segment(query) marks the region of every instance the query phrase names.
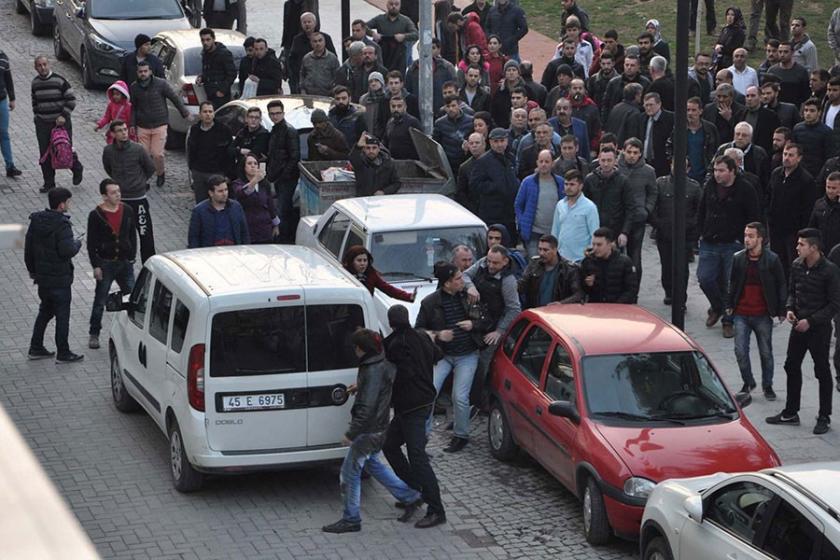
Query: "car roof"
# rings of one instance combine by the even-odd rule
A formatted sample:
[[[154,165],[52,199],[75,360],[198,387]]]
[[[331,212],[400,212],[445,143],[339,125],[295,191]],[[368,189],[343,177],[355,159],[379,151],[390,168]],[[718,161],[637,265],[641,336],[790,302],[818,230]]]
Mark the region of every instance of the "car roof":
[[[810,497],[816,502],[833,510],[836,519],[840,508],[840,462],[814,462],[810,463],[788,465],[764,470],[762,472],[795,488]]]
[[[658,316],[636,305],[618,304],[586,303],[588,304],[554,304],[530,310],[526,312],[535,315],[559,334],[573,343],[582,355],[597,355],[648,352],[693,351],[699,347],[678,329]]]
[[[156,34],[155,38],[161,38],[165,39],[174,45],[179,50],[196,47],[201,48],[201,43],[198,29],[192,28],[193,29],[173,30],[162,31]],[[228,29],[214,29],[216,41],[221,43],[228,47],[234,46],[238,47],[242,47],[246,37],[244,34]]]
[[[367,230],[372,232],[428,229],[463,226],[476,226],[485,227],[484,222],[461,205],[447,197],[439,194],[399,194],[392,195],[350,198],[337,201],[333,205],[366,226]]]
[[[261,108],[263,124],[267,123],[269,131],[273,125],[268,116],[268,104],[274,100],[281,100],[284,105],[284,120],[299,130],[312,129],[311,114],[316,108],[328,113],[332,104],[332,99],[327,97],[299,94],[293,95],[270,95],[234,100],[224,106],[235,105],[247,110],[252,107]]]
[[[237,293],[244,293],[304,286],[309,287],[323,286],[341,288],[360,287],[346,271],[334,265],[312,249],[303,246],[264,244],[215,247],[174,251],[163,254],[159,257],[178,267],[185,273],[209,296]]]

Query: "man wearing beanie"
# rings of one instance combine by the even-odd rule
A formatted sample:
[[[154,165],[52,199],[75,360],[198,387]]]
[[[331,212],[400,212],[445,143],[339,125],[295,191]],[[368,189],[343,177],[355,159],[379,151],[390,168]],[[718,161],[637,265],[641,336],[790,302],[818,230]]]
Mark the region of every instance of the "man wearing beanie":
[[[438,280],[438,289],[422,300],[415,327],[429,331],[443,353],[443,357],[436,365],[434,371],[435,392],[439,392],[448,376],[453,373],[453,393],[454,415],[453,437],[444,451],[450,453],[460,451],[469,443],[470,403],[470,392],[478,363],[484,324],[482,319],[471,319],[470,308],[464,288],[463,273],[452,264],[442,261],[435,264],[434,275]],[[431,432],[432,416],[428,414],[426,424],[427,433]]]
[[[384,134],[389,112],[387,101],[385,94],[385,87],[384,78],[380,72],[371,72],[368,77],[368,92],[361,96],[359,103],[365,107],[364,117],[367,131],[378,138],[382,138]]]
[[[130,86],[133,82],[137,80],[137,66],[139,62],[144,61],[148,62],[152,71],[152,75],[161,78],[165,78],[164,69],[163,65],[159,58],[155,55],[150,53],[151,47],[151,40],[149,36],[141,33],[134,38],[135,51],[127,53],[121,58],[121,75],[120,79]]]
[[[311,120],[313,128],[307,139],[308,147],[308,159],[311,161],[320,161],[343,160],[348,158],[349,150],[344,135],[333,126],[330,122],[325,112],[321,109],[316,109],[312,112]]]
[[[386,358],[397,367],[393,386],[391,404],[394,410],[394,415],[388,428],[383,446],[383,452],[396,475],[412,488],[421,492],[422,500],[428,505],[426,516],[417,523],[416,527],[425,528],[444,523],[446,518],[440,495],[439,485],[426,453],[426,422],[431,414],[436,395],[433,375],[435,363],[442,358],[442,352],[432,341],[429,333],[421,329],[411,329],[407,307],[397,304],[388,309],[389,326],[394,330],[384,341]],[[399,519],[407,522],[420,503],[400,504],[405,507],[405,515]],[[408,457],[401,451],[405,444]]]

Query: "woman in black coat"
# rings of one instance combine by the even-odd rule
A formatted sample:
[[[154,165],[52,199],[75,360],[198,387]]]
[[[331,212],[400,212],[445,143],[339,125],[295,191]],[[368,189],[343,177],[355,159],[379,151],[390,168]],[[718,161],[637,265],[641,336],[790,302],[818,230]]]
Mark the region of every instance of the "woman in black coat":
[[[715,46],[715,66],[717,70],[727,68],[733,64],[733,54],[734,50],[743,46],[746,38],[746,28],[742,12],[739,8],[732,6],[727,9],[725,16],[726,20],[726,24],[721,31]]]

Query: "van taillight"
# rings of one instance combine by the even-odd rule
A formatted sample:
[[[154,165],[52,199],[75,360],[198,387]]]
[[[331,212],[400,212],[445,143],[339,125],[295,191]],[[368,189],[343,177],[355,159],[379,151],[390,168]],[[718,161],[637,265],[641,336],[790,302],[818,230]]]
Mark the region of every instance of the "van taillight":
[[[198,105],[199,103],[193,84],[184,84],[182,87],[182,94],[183,102],[187,105]]]
[[[204,376],[205,344],[198,344],[191,348],[189,356],[187,380],[188,397],[189,403],[196,411],[205,411]]]

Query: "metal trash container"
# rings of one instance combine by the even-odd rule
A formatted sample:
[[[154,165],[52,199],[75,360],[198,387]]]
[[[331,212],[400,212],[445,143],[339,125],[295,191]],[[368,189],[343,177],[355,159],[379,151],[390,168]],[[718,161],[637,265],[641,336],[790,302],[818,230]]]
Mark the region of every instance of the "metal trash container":
[[[412,138],[420,160],[393,160],[400,180],[399,194],[430,193],[441,194],[451,197],[455,194],[455,179],[442,147],[437,142],[416,129],[410,129]],[[348,160],[299,162],[300,176],[298,186],[301,216],[315,215],[323,213],[337,200],[354,197],[356,190],[354,181],[324,181],[321,172],[331,167],[346,167]]]

